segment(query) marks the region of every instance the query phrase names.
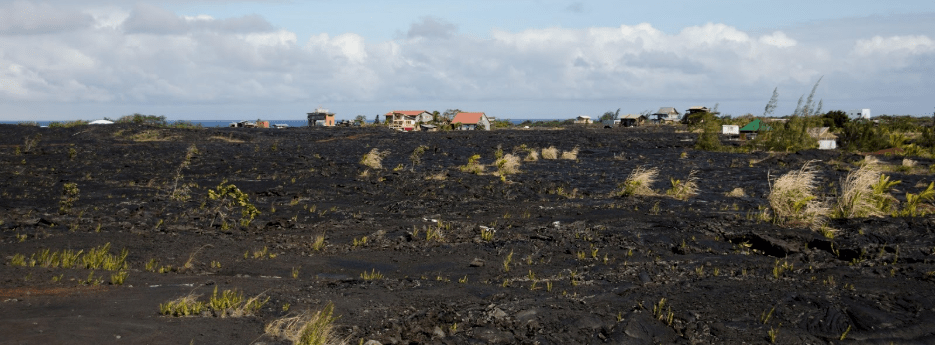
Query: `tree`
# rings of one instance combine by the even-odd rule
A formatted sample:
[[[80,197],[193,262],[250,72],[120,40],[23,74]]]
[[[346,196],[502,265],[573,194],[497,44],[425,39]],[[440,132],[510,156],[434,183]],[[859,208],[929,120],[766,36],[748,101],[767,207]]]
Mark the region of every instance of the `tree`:
[[[599,121],[603,121],[614,120],[618,118],[619,116],[620,108],[618,108],[616,112],[606,111],[601,117],[600,115]]]
[[[844,111],[838,110],[834,110],[827,113],[821,116],[823,120],[823,125],[830,128],[831,130],[842,129],[849,120],[847,115]]]
[[[766,107],[765,107],[763,116],[766,117],[772,114],[776,107],[778,102],[778,87],[775,87],[772,96]]]
[[[365,124],[366,120],[366,117],[363,115],[357,115],[353,121],[361,125]]]
[[[710,113],[706,112],[702,113],[697,113],[700,117],[702,125],[703,131],[699,136],[695,143],[695,148],[700,150],[713,151],[719,151],[723,149],[723,146],[718,136],[720,129],[720,122],[717,117]]]
[[[803,103],[804,94],[799,100],[796,109],[795,113],[792,115],[799,116],[803,116],[805,117],[810,116],[819,112],[823,101],[819,101],[819,103],[816,107],[813,101],[817,88],[819,84],[823,78],[823,76],[816,82],[804,104]]]
[[[443,118],[448,122],[452,121],[455,116],[459,113],[462,112],[460,109],[447,109],[442,115]]]
[[[381,115],[378,114],[376,115],[375,116],[373,124],[380,124],[379,116]]]

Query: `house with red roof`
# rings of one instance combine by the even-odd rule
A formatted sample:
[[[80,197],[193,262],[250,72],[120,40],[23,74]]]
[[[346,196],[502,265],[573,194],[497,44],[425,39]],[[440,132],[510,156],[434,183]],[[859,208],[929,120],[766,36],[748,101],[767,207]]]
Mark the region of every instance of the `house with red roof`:
[[[491,121],[484,112],[462,112],[457,114],[452,120],[451,123],[455,125],[454,129],[459,130],[490,130],[491,126]]]
[[[394,110],[385,114],[385,118],[389,125],[389,128],[404,131],[408,131],[419,130],[418,124],[431,122],[434,118],[433,114],[425,110]]]

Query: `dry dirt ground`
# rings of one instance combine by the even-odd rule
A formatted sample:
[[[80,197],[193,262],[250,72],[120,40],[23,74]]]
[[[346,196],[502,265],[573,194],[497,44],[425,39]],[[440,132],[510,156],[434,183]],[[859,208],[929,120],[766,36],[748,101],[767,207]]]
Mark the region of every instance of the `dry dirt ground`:
[[[933,217],[832,220],[833,239],[805,227],[780,227],[757,217],[767,205],[769,180],[815,159],[823,195],[832,198],[843,175],[863,157],[858,155],[814,151],[786,154],[737,154],[693,151],[694,134],[671,127],[416,133],[399,133],[381,129],[170,129],[124,125],[45,128],[0,125],[0,258],[0,343],[279,344],[287,341],[264,334],[264,325],[276,319],[334,304],[336,333],[351,344],[374,340],[384,344],[650,344],[654,343],[935,344],[935,239]],[[159,305],[190,294],[206,301],[216,289],[237,291],[267,301],[251,316],[232,317],[210,312],[188,317],[161,316]],[[43,267],[42,253],[87,252],[110,243],[107,253],[117,256],[126,248],[126,268],[119,270]],[[498,147],[524,158],[529,150],[554,146],[561,152],[578,149],[576,158],[523,161],[517,173],[500,178],[493,160]],[[638,166],[660,168],[655,196],[617,196],[618,185]],[[927,160],[919,160],[919,168],[892,171],[898,200],[932,182]],[[700,193],[683,201],[664,195],[672,179],[685,180],[695,170]],[[374,148],[386,153],[380,170],[363,166],[360,159]],[[459,170],[476,153],[485,170],[477,175]],[[243,192],[242,205],[218,186],[232,186]],[[251,204],[260,213],[251,220],[242,213]],[[901,157],[882,157],[883,162],[898,165]],[[122,271],[128,274],[122,284],[111,279]],[[740,187],[745,196],[725,195]]]

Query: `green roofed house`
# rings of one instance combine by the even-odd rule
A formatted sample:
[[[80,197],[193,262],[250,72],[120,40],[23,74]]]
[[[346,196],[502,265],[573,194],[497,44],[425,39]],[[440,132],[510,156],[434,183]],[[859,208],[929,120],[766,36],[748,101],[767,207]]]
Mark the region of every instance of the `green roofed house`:
[[[765,124],[761,119],[755,119],[743,127],[739,129],[742,139],[748,140],[752,140],[756,138],[757,133],[761,131],[769,131],[770,127]]]

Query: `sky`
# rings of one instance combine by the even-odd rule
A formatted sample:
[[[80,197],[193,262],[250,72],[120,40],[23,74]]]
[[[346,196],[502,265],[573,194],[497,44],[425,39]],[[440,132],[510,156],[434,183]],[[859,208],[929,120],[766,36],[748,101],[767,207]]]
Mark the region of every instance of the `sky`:
[[[931,116],[935,110],[935,24],[935,2],[929,1],[802,0],[622,1],[482,0],[453,2],[400,0],[394,1],[273,0],[237,1],[0,0],[0,121],[101,119],[136,113],[162,115],[172,120],[304,119],[306,113],[322,106],[346,120],[362,114],[369,118],[394,110],[447,110],[481,111],[500,119],[566,119],[581,115],[599,116],[605,112],[640,113],[666,107],[714,106],[724,115],[762,114],[775,88],[780,100],[773,115],[789,115],[819,80],[814,99],[821,100],[824,111],[869,108],[875,114]]]

